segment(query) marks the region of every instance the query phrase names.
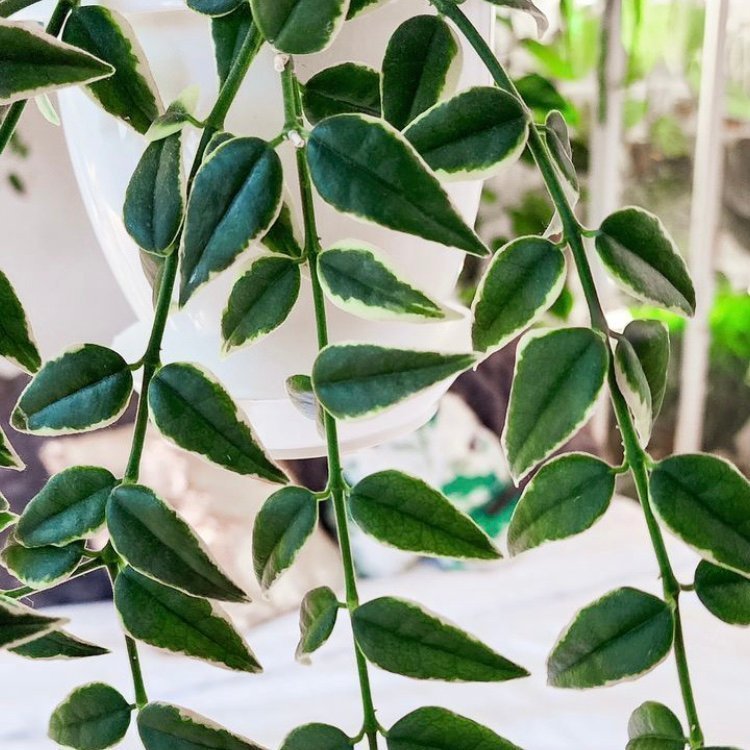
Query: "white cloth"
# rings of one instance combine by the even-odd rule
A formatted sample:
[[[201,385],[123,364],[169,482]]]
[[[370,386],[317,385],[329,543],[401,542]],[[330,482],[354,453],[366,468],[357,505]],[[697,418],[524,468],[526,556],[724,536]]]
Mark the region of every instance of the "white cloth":
[[[373,669],[373,687],[381,723],[386,726],[420,705],[441,705],[485,723],[526,750],[623,750],[627,740],[626,724],[631,711],[645,700],[661,700],[682,716],[676,672],[671,659],[640,680],[604,689],[575,692],[545,686],[545,663],[548,652],[577,609],[613,589],[626,584],[656,593],[660,590],[656,566],[639,508],[629,501],[617,500],[603,520],[585,535],[482,568],[448,573],[423,565],[399,576],[366,582],[362,587],[363,599],[388,594],[415,599],[461,625],[531,671],[532,678],[499,684],[452,684],[414,681]],[[332,640],[314,657],[311,668],[296,664],[293,656],[298,634],[297,617],[293,613],[251,629],[247,638],[267,671],[261,675],[243,675],[143,648],[146,683],[151,697],[187,706],[273,749],[295,725],[313,721],[332,722],[352,734],[358,730],[360,710],[348,623],[342,615]],[[131,696],[130,680],[122,642],[110,603],[56,609],[71,619],[70,631],[114,650],[111,656],[68,662],[28,662],[4,653],[0,660],[1,747],[5,750],[42,750],[55,747],[44,735],[50,710],[75,686],[94,680],[107,681]],[[750,639],[748,631],[724,625],[704,610],[693,594],[683,596],[687,647],[693,673],[697,702],[709,744],[750,749],[749,691]],[[690,582],[697,558],[681,544],[671,539],[669,546],[681,581]],[[133,728],[121,747],[132,750],[142,747]]]

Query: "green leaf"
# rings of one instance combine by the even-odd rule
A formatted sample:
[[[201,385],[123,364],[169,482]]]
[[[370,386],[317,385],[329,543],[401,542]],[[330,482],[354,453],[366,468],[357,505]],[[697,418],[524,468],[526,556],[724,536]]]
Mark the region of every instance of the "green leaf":
[[[57,358],[46,363],[23,391],[11,416],[11,424],[17,431],[47,436],[69,434],[99,429],[117,421],[127,408],[133,389],[133,378],[127,362],[115,351],[95,344],[84,344],[65,352]]]
[[[537,32],[539,37],[543,36],[549,28],[549,21],[547,17],[535,4],[532,0],[488,0],[494,5],[515,10],[521,10],[530,14],[535,20],[537,27]]]
[[[285,383],[285,388],[288,395],[294,406],[307,418],[313,420],[318,420],[320,413],[320,406],[315,395],[311,378],[306,375],[295,375],[288,378]]]
[[[225,15],[212,18],[211,26],[217,70],[220,86],[225,83],[234,62],[248,33],[253,25],[253,19],[249,4],[245,0],[241,0],[233,11]]]
[[[351,0],[347,19],[351,19],[360,14],[375,8],[389,1],[390,0]]]
[[[73,8],[63,33],[63,40],[84,50],[111,65],[115,70],[114,75],[101,81],[89,84],[90,91],[106,111],[126,122],[140,133],[145,133],[159,114],[161,107],[158,91],[145,56],[131,26],[123,16],[107,8],[97,5]]]
[[[631,715],[628,726],[629,741],[625,750],[683,750],[687,744],[683,730],[679,720],[670,709],[662,704],[648,701],[642,704]]]
[[[126,229],[132,238],[144,251],[160,255],[167,255],[174,250],[173,244],[182,225],[184,206],[182,179],[181,136],[179,132],[149,144],[140,160],[127,189],[124,207],[124,221]]]
[[[388,750],[456,750],[460,748],[471,748],[475,750],[519,750],[518,747],[486,727],[472,720],[439,707],[422,707],[401,718],[388,732],[386,737]]]
[[[429,555],[463,559],[493,560],[502,557],[485,532],[469,517],[456,508],[447,497],[421,480],[395,470],[387,470],[370,475],[359,482],[352,491],[350,498],[350,512],[357,525],[373,537],[390,546]]]
[[[114,73],[113,67],[82,50],[61,41],[32,25],[12,22],[0,19],[0,106],[29,98],[70,85],[86,83],[110,76]]]
[[[34,97],[34,102],[41,115],[51,124],[56,127],[61,126],[61,120],[47,93],[44,93]]]
[[[282,167],[278,155],[266,142],[258,138],[232,138],[213,150],[197,173],[188,204],[181,263],[180,305],[184,305],[197,289],[217,274],[229,267],[242,252],[269,229],[280,213],[282,194]]]
[[[472,367],[476,363],[472,354],[450,354],[396,349],[366,344],[330,345],[321,351],[314,364],[312,377],[315,393],[321,404],[336,418],[347,419],[369,416],[398,403],[412,395]]]
[[[718,618],[727,623],[740,626],[750,626],[750,580],[745,577],[734,572],[701,560],[696,571],[695,578],[695,590],[698,597],[707,609]]]
[[[517,89],[526,103],[538,118],[545,119],[551,110],[559,110],[563,112],[567,120],[573,122],[576,111],[571,103],[561,95],[555,86],[546,78],[536,73],[532,73],[519,78],[514,82]]]
[[[348,241],[339,243],[321,253],[318,260],[321,284],[327,297],[339,308],[351,314],[368,319],[385,320],[397,318],[421,321],[445,318],[445,313],[439,304],[398,276],[397,272],[390,266],[375,248],[365,244]]]
[[[657,217],[641,208],[629,207],[616,212],[607,217],[602,224],[596,239],[596,247],[602,261],[617,283],[636,298],[662,306],[670,310],[691,315],[695,312],[695,292],[684,261],[663,225]]]
[[[251,4],[253,15],[264,37],[275,49],[292,54],[307,54],[324,50],[330,45],[343,26],[349,9],[349,0],[251,0]]]
[[[383,62],[382,87],[383,117],[398,130],[402,130],[419,115],[427,110],[452,91],[456,81],[456,69],[460,64],[460,47],[447,23],[437,15],[419,15],[409,19],[398,27],[389,41]]]
[[[217,605],[205,599],[188,595],[144,576],[130,568],[126,568],[115,578],[114,601],[125,630],[134,638],[157,648],[192,657],[237,671],[256,673],[263,671],[254,655],[234,628],[228,615]]]
[[[4,531],[9,528],[16,524],[18,520],[17,514],[7,510],[0,510],[0,532]]]
[[[113,489],[107,504],[107,523],[113,545],[130,566],[145,575],[194,595],[229,601],[247,601],[246,594],[223,573],[200,539],[183,519],[151,490],[141,485],[127,484]]]
[[[60,745],[77,750],[104,750],[118,744],[124,737],[129,727],[133,708],[117,690],[103,683],[91,683],[75,689],[53,712],[49,725],[49,737]]]
[[[614,368],[617,385],[627,404],[633,419],[634,425],[642,447],[648,445],[651,434],[653,411],[650,386],[634,348],[626,338],[620,338],[615,349],[614,362]]]
[[[340,607],[338,599],[334,591],[326,586],[310,590],[303,599],[300,610],[300,639],[296,651],[296,659],[303,663],[310,663],[309,655],[315,652],[328,640],[334,629]]]
[[[108,649],[92,644],[62,630],[57,630],[10,650],[15,654],[28,659],[39,660],[72,659],[93,657],[111,653]]]
[[[714,456],[696,454],[673,456],[658,463],[651,476],[651,495],[656,512],[671,531],[696,550],[705,559],[750,577],[750,484],[731,463]]]
[[[239,7],[243,6],[246,0],[187,0],[188,7],[199,13],[211,16],[224,16],[232,12]]]
[[[415,603],[391,597],[384,597],[369,602],[357,608],[351,616],[356,642],[368,660],[387,671],[419,679],[436,679],[448,681],[486,682],[503,681],[528,676],[527,671],[506,659],[472,636],[425,610]]]
[[[42,616],[29,607],[8,599],[0,598],[0,648],[9,649],[15,648],[61,628],[68,623],[67,619]]]
[[[615,473],[609,465],[593,456],[581,453],[571,453],[555,458],[542,467],[525,489],[512,517],[508,532],[508,544],[511,554],[515,555],[550,541],[568,538],[589,528],[603,515],[609,506],[615,489]]]
[[[8,439],[4,431],[0,427],[0,468],[10,469],[18,471],[22,471],[26,465],[17,453]]]
[[[317,527],[318,521],[318,500],[310,491],[302,487],[284,487],[270,496],[261,509],[256,518],[253,530],[253,561],[256,577],[264,589],[268,589],[281,574],[291,566],[305,543]]]
[[[285,739],[280,750],[349,750],[355,746],[351,739],[339,729],[333,726],[319,723],[312,723],[295,728]]]
[[[533,332],[525,336],[518,348],[514,378],[502,441],[510,466],[512,476],[518,482],[537,465],[567,441],[589,418],[604,384],[608,365],[608,348],[602,336],[591,329],[579,328],[567,328],[550,331]]]
[[[477,351],[488,352],[502,348],[544,313],[558,298],[565,284],[566,264],[564,253],[551,242],[543,238],[530,236],[517,239],[502,247],[493,258],[478,287],[472,309],[474,318],[472,329],[473,346]]]
[[[73,542],[91,537],[104,526],[107,497],[118,481],[106,468],[75,466],[67,469],[53,476],[25,508],[16,529],[16,537],[25,547],[40,547],[51,545],[63,547]]]
[[[222,750],[265,750],[260,746],[247,739],[229,732],[206,718],[186,709],[164,703],[150,703],[140,711],[137,719],[139,734],[146,750]]]
[[[149,400],[153,421],[163,435],[185,450],[196,453],[221,466],[239,474],[256,476],[272,482],[285,483],[288,478],[265,454],[244,414],[219,383],[211,374],[195,365],[183,363],[173,363],[160,368],[149,386]]]
[[[271,252],[294,258],[299,258],[303,256],[302,241],[299,230],[288,204],[284,202],[278,217],[274,223],[260,242],[265,248]]]
[[[331,117],[315,126],[308,141],[307,155],[313,180],[321,197],[337,209],[363,221],[373,222],[394,230],[418,236],[480,256],[488,255],[488,251],[472,229],[467,226],[457,212],[443,188],[410,144],[398,133],[382,121],[360,115],[347,114]]]
[[[41,366],[41,358],[35,342],[29,321],[22,305],[8,277],[0,270],[0,355],[9,360],[30,374],[36,373]]]
[[[567,124],[563,115],[557,110],[552,110],[547,116],[545,123],[546,142],[550,153],[559,172],[574,191],[578,194],[580,186],[573,161],[573,156]]]
[[[656,420],[661,409],[667,384],[670,355],[670,345],[668,328],[664,322],[653,320],[635,320],[628,324],[623,334],[633,348],[640,363],[649,386],[652,408],[652,421]]]
[[[305,115],[308,121],[314,125],[327,117],[347,113],[356,113],[378,117],[381,113],[380,89],[381,81],[379,72],[365,65],[351,62],[345,62],[338,65],[322,70],[310,78],[304,86],[302,100]]]
[[[145,139],[149,144],[181,132],[189,124],[195,121],[193,114],[197,105],[199,97],[199,89],[197,85],[186,88],[181,93],[177,99],[170,104],[166,111],[155,119],[145,134]]]
[[[560,638],[548,660],[548,683],[553,687],[582,689],[609,685],[645,674],[665,659],[671,649],[674,632],[674,620],[669,606],[659,598],[626,586],[607,594],[579,612]]]
[[[263,256],[256,259],[245,273],[240,276],[233,286],[227,305],[222,316],[222,334],[224,341],[224,352],[228,353],[237,348],[252,344],[281,325],[291,312],[298,298],[301,284],[300,266],[292,259],[276,256]]]
[[[34,588],[45,588],[56,584],[68,578],[78,565],[83,556],[84,542],[75,542],[63,547],[50,546],[30,548],[11,542],[2,551],[2,562],[4,566],[11,574],[25,585]]]
[[[498,173],[505,164],[517,158],[524,149],[528,135],[528,120],[523,105],[512,95],[496,87],[476,87],[464,91],[447,101],[435,105],[415,119],[404,131],[404,135],[434,171],[441,177],[464,180],[473,179],[485,179]]]

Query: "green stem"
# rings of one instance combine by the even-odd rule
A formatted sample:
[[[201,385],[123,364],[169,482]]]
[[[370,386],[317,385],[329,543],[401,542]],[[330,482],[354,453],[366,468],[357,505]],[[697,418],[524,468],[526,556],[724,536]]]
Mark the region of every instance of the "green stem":
[[[55,588],[61,584],[57,583],[51,586],[35,587],[34,588],[26,586],[1,592],[2,596],[14,599],[19,599],[36,594],[49,589]],[[64,582],[66,582],[85,575],[93,571],[104,567],[104,562],[97,558],[89,561],[80,565]]]
[[[324,410],[323,417],[326,437],[329,480],[327,490],[332,500],[334,509],[345,580],[346,607],[351,615],[359,605],[357,582],[349,530],[347,507],[347,488],[343,473],[337,423],[333,416]],[[311,178],[304,148],[297,148],[296,156],[305,231],[305,254],[309,262],[315,314],[318,348],[322,349],[328,345],[329,341],[324,295],[318,272],[318,255],[321,250],[315,213]],[[364,716],[363,734],[367,739],[370,750],[377,750],[378,725],[366,659],[355,641],[355,652]],[[303,127],[302,110],[299,86],[294,70],[293,60],[289,59],[282,74],[282,84],[284,96],[286,120],[285,129],[301,131]]]
[[[21,100],[13,103],[8,109],[0,125],[0,155],[4,152],[14,133],[26,106],[28,100]],[[79,0],[59,0],[53,12],[46,29],[47,33],[55,37],[59,36],[70,12],[79,4]],[[8,0],[0,7],[0,17],[4,17],[5,6],[14,2],[18,5],[22,0]],[[7,15],[31,4],[31,2],[26,2],[26,5],[22,5],[7,13]]]
[[[690,744],[693,750],[703,747],[704,741],[693,694],[683,634],[679,601],[680,587],[674,574],[661,531],[652,510],[649,489],[649,459],[641,448],[626,402],[616,382],[613,362],[611,357],[608,378],[611,398],[623,440],[626,461],[634,479],[662,579],[665,600],[673,610],[675,623],[674,649],[682,695],[690,728]],[[589,310],[592,327],[605,335],[609,339],[611,335],[597,292],[584,244],[584,230],[578,221],[564,191],[546,144],[535,127],[529,129],[529,148],[542,175],[548,191],[563,224],[564,237],[571,249]],[[436,9],[454,23],[484,63],[498,86],[514,95],[524,106],[531,122],[532,115],[509,76],[481,35],[453,0],[430,0]]]

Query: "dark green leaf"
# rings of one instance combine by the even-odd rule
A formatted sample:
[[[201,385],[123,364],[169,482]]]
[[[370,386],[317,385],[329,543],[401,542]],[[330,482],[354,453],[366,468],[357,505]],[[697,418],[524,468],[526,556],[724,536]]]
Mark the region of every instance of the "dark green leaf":
[[[427,110],[451,92],[455,84],[454,66],[460,62],[460,48],[449,26],[441,17],[432,15],[421,15],[410,18],[398,27],[389,41],[383,63],[382,94],[383,117],[398,130],[402,130],[421,113]]]
[[[390,0],[351,0],[347,19],[350,19],[366,11],[374,8]]]
[[[0,468],[10,469],[20,471],[25,468],[25,464],[13,447],[2,428],[0,428]]]
[[[660,703],[652,702],[645,702],[634,711],[629,720],[628,729],[629,741],[625,750],[684,750],[687,743],[679,720],[670,709]]]
[[[2,550],[2,562],[4,566],[11,574],[25,585],[34,588],[44,588],[49,587],[68,578],[78,565],[83,555],[84,542],[75,542],[63,547],[52,546],[29,548],[11,542]]]
[[[138,715],[138,728],[140,737],[146,750],[263,750],[265,749],[249,740],[229,732],[208,719],[186,709],[164,703],[149,703]]]
[[[620,338],[615,349],[614,366],[617,385],[627,404],[642,446],[646,446],[650,440],[653,412],[650,386],[638,357],[633,347],[627,339]]]
[[[637,298],[660,305],[668,309],[691,315],[695,312],[695,292],[685,264],[669,234],[656,216],[640,208],[631,207],[617,211],[605,219],[596,238],[596,247],[602,261],[619,285]]]
[[[319,723],[314,723],[301,726],[292,731],[285,739],[280,750],[349,750],[354,747],[350,738],[339,729],[333,726]]]
[[[108,649],[92,644],[62,630],[55,631],[10,650],[15,654],[28,659],[37,660],[72,659],[93,657],[110,653]]]
[[[74,8],[66,23],[63,35],[64,41],[84,50],[112,65],[116,72],[110,77],[89,85],[90,91],[106,111],[126,122],[140,133],[145,133],[159,114],[161,107],[158,92],[145,56],[130,25],[123,16],[107,8],[95,5]]]
[[[493,4],[498,6],[515,10],[521,10],[530,14],[535,20],[537,27],[537,33],[541,38],[549,28],[549,22],[547,17],[535,4],[532,0],[488,0]]]
[[[313,125],[330,116],[347,113],[356,113],[379,117],[381,112],[380,89],[380,74],[375,70],[364,65],[351,62],[346,62],[320,71],[309,79],[303,89],[303,105],[306,118]]]
[[[575,116],[575,111],[571,103],[565,99],[548,79],[536,73],[532,73],[519,78],[514,82],[517,89],[526,103],[540,119],[545,119],[550,111],[557,110],[562,111],[569,122],[573,122],[572,116]]]
[[[59,357],[46,363],[22,393],[11,417],[11,424],[17,431],[42,435],[62,435],[99,429],[115,422],[125,411],[132,395],[133,379],[127,363],[116,351],[94,344],[85,344],[65,352]]]
[[[229,601],[246,601],[246,594],[223,573],[199,538],[181,517],[149,489],[140,485],[128,484],[119,486],[112,491],[107,506],[107,522],[111,540],[120,555],[134,568],[145,575],[194,595]]]
[[[211,24],[219,83],[223,85],[227,79],[232,66],[252,25],[253,20],[249,4],[244,0],[234,4],[238,7],[231,12],[220,17],[214,17]],[[227,4],[233,0],[226,0]]]
[[[478,351],[487,352],[502,348],[544,313],[558,297],[564,286],[566,264],[563,252],[551,242],[541,237],[522,237],[506,245],[497,252],[479,285],[473,306],[474,320],[472,330],[473,347]]]
[[[750,484],[732,464],[714,456],[695,454],[669,457],[657,465],[651,476],[651,494],[656,511],[666,525],[678,536],[695,549],[706,559],[750,577]]]
[[[665,658],[671,649],[674,632],[674,620],[669,606],[659,598],[638,590],[626,587],[611,592],[580,611],[562,635],[548,660],[548,683],[555,687],[581,689],[608,685],[639,676],[651,670]]]
[[[374,248],[363,243],[356,244],[352,241],[337,244],[319,255],[318,265],[324,290],[329,299],[338,307],[354,315],[368,319],[408,319],[420,321],[445,318],[445,313],[441,306],[399,276],[387,263]]]
[[[92,683],[76,689],[54,710],[49,725],[49,737],[62,746],[79,750],[104,750],[118,744],[124,737],[128,729],[133,708],[123,696],[113,688],[103,683]]]
[[[508,680],[527,676],[527,671],[506,659],[472,636],[425,610],[415,603],[390,597],[384,597],[369,602],[356,609],[351,617],[357,644],[369,660],[385,670],[420,679],[438,679],[448,681],[489,682]]]
[[[13,649],[63,627],[68,621],[62,618],[53,618],[40,615],[32,609],[12,600],[0,598],[0,648]]]
[[[149,402],[154,422],[163,435],[184,449],[198,454],[238,474],[257,476],[272,482],[286,483],[286,476],[265,454],[244,414],[214,377],[194,364],[174,363],[161,368],[151,382],[149,389]]]
[[[241,275],[234,285],[222,317],[222,334],[224,341],[224,351],[227,353],[237,348],[251,344],[280,326],[286,319],[297,301],[301,284],[300,266],[293,260],[285,257],[264,256],[255,260],[246,272]]]
[[[581,453],[564,455],[554,459],[540,469],[525,489],[512,517],[508,532],[508,545],[512,556],[550,541],[567,538],[588,529],[602,516],[609,506],[615,487],[615,473],[609,465],[593,456]]]
[[[501,556],[485,532],[468,516],[457,509],[447,497],[421,480],[395,470],[386,470],[366,477],[355,486],[350,496],[350,511],[354,520],[363,530],[383,543],[400,549],[438,556],[454,558],[492,560]]]
[[[331,345],[321,351],[314,365],[312,377],[315,393],[322,405],[333,415],[339,418],[357,418],[371,415],[383,410],[434,384],[451,377],[473,366],[476,360],[472,354],[450,354],[394,349],[368,344]]]
[[[0,532],[4,531],[9,528],[16,524],[18,520],[18,516],[14,513],[10,511],[6,510],[0,510]]]
[[[336,594],[328,587],[324,586],[309,591],[303,599],[300,610],[300,639],[296,652],[296,659],[304,663],[309,663],[309,656],[321,647],[328,639],[334,630],[340,606]]]
[[[519,157],[525,146],[528,134],[528,119],[523,106],[514,96],[496,87],[476,87],[462,92],[445,102],[437,104],[414,120],[404,131],[405,136],[438,175],[455,179],[482,179],[495,175],[507,162]]]
[[[349,0],[251,0],[253,15],[265,39],[276,49],[292,54],[306,54],[321,51],[330,45],[340,30],[346,18],[349,8]]]
[[[549,150],[560,173],[576,194],[579,190],[579,184],[573,160],[572,149],[566,122],[562,114],[557,110],[553,110],[547,116],[545,124],[546,130],[546,142]]]
[[[472,720],[439,707],[424,707],[416,710],[400,719],[387,733],[387,750],[457,750],[461,748],[476,750],[520,750],[517,746],[501,737],[488,728]]]
[[[340,211],[364,221],[370,221],[397,231],[415,235],[480,256],[489,254],[487,249],[472,229],[465,224],[435,176],[425,168],[424,163],[410,144],[398,133],[381,121],[360,115],[348,114],[328,118],[314,128],[308,142],[307,154],[313,180],[322,198]]]
[[[25,508],[16,531],[17,540],[27,547],[40,547],[48,545],[64,546],[74,541],[88,538],[96,533],[105,523],[105,511],[107,499],[116,482],[115,477],[104,468],[78,466],[69,468],[53,476]]]
[[[269,497],[256,517],[253,532],[253,560],[256,577],[264,589],[269,588],[280,575],[291,566],[305,543],[316,528],[318,521],[318,500],[310,491],[302,487],[286,487],[276,492]]]
[[[129,234],[138,245],[147,252],[164,255],[174,250],[173,245],[182,223],[184,207],[182,181],[181,136],[179,132],[148,145],[128,186],[124,207],[124,223]]]
[[[217,605],[203,598],[194,597],[141,575],[131,568],[125,568],[116,578],[114,593],[115,604],[125,630],[133,637],[154,647],[196,658],[234,670],[255,673],[262,671],[259,663],[242,638],[235,630],[227,614]]]
[[[288,204],[284,202],[278,217],[274,223],[260,242],[263,246],[271,252],[295,258],[299,258],[303,255],[302,242],[298,228]]]
[[[539,463],[550,455],[580,429],[590,417],[605,381],[608,363],[608,348],[602,336],[591,329],[579,328],[567,328],[545,332],[536,332],[526,335],[518,348],[515,373],[508,412],[502,440],[514,480],[519,481]]]
[[[0,106],[5,105],[70,85],[86,83],[112,75],[114,71],[110,65],[80,49],[60,41],[33,25],[12,22],[0,19]]]
[[[232,138],[213,150],[197,173],[188,204],[184,241],[182,250],[180,304],[184,305],[196,290],[214,276],[229,267],[244,250],[270,228],[280,212],[282,193],[282,165],[276,153],[264,140],[256,138]]]
[[[187,0],[187,5],[193,10],[200,13],[211,16],[223,16],[246,4],[246,0]]]
[[[41,358],[34,340],[30,324],[23,307],[8,277],[0,270],[0,355],[8,359],[30,374],[34,373],[41,367]]]
[[[655,421],[661,409],[666,388],[670,356],[670,345],[668,328],[663,322],[654,320],[635,320],[628,324],[623,333],[624,337],[629,341],[638,358],[649,386],[652,406],[652,420]]]
[[[733,625],[750,626],[750,580],[743,576],[705,561],[701,561],[696,571],[695,578],[695,590],[700,600],[709,611],[723,621]]]

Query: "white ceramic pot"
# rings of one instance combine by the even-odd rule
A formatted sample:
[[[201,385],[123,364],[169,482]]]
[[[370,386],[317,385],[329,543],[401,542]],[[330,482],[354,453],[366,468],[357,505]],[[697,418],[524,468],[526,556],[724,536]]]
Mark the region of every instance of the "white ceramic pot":
[[[219,320],[237,271],[231,269],[197,293],[184,310],[172,316],[164,341],[164,361],[201,361],[218,376],[244,408],[267,449],[277,458],[309,457],[323,453],[323,442],[314,424],[298,412],[287,397],[284,384],[289,375],[309,373],[316,354],[313,308],[308,284],[287,323],[255,345],[222,359]],[[138,250],[123,228],[121,213],[126,186],[145,145],[141,136],[105,113],[79,89],[62,91],[60,105],[71,158],[85,203],[105,255],[140,322],[117,339],[115,346],[134,359],[141,354],[152,317],[151,291],[143,275]],[[198,84],[201,94],[198,115],[206,113],[216,97],[217,85],[208,19],[187,10],[183,0],[110,0],[104,3],[126,15],[147,55],[163,100],[168,103],[188,86]],[[343,217],[320,202],[319,213],[323,244],[355,236],[379,247],[411,282],[436,298],[449,302],[464,259],[463,252]],[[379,68],[390,33],[405,19],[416,14],[432,12],[426,0],[398,0],[349,22],[328,52],[297,58],[297,68],[302,81],[321,69],[344,60],[357,60]],[[364,321],[329,307],[331,340],[336,341],[365,341],[400,347],[452,351],[466,350],[470,345],[467,319],[425,324]],[[283,113],[279,74],[274,70],[272,50],[265,48],[253,65],[227,121],[228,131],[273,138],[283,126]],[[444,383],[374,418],[341,426],[344,450],[369,446],[419,426],[432,416],[437,400],[447,387]],[[481,186],[476,182],[450,184],[450,195],[468,223],[475,221]],[[487,75],[476,57],[465,49],[458,87],[488,83]],[[486,36],[492,33],[492,6],[482,0],[470,0],[463,7]],[[280,149],[293,202],[297,196],[291,145]],[[198,134],[192,130],[187,136],[187,156],[191,158],[197,144]]]

